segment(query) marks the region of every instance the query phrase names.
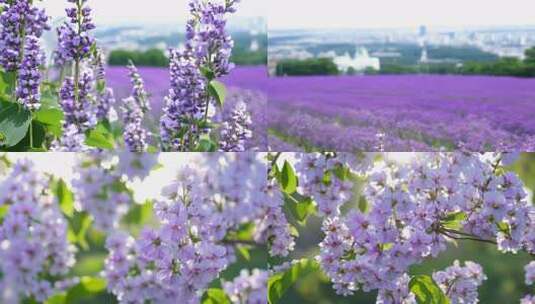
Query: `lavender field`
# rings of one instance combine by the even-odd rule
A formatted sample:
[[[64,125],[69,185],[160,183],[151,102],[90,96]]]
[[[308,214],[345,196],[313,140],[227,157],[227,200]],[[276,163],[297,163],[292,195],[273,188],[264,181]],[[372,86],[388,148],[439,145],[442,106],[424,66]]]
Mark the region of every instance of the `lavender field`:
[[[279,149],[283,141],[307,150],[330,149],[341,151],[363,150],[368,151],[384,150],[391,151],[467,150],[474,151],[535,151],[535,79],[525,79],[501,77],[489,77],[412,75],[408,76],[362,76],[273,78],[269,80],[269,115],[270,137],[279,139],[271,142],[272,149]]]

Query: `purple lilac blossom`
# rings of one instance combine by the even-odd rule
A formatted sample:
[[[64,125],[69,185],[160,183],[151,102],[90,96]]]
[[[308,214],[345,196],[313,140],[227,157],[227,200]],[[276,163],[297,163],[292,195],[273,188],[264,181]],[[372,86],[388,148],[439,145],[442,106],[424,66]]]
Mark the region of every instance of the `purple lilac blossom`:
[[[382,161],[375,163],[373,154],[370,158],[347,158],[344,153],[336,153],[324,158],[312,155],[300,159],[295,167],[300,179],[300,190],[317,200],[319,211],[324,217],[324,239],[320,245],[320,253],[317,258],[323,270],[331,280],[338,294],[349,295],[360,289],[366,291],[379,290],[379,300],[388,303],[388,296],[399,294],[400,288],[398,284],[407,273],[410,266],[422,262],[425,258],[434,257],[447,248],[447,244],[468,235],[474,238],[496,243],[498,250],[505,253],[523,250],[529,253],[535,253],[535,241],[532,233],[535,223],[533,216],[535,209],[529,202],[521,181],[514,173],[501,171],[504,165],[502,159],[509,163],[514,162],[514,154],[490,153],[486,154],[466,153],[423,153],[406,163],[395,163],[385,154]],[[316,192],[327,186],[320,182],[329,171],[321,168],[330,168],[322,163],[332,161],[335,167],[341,164],[368,181],[362,192],[370,211],[353,210],[343,215],[338,212],[340,205],[336,202],[318,200]],[[448,228],[447,219],[448,215],[461,213],[467,216],[459,222],[459,230]],[[331,184],[336,187],[337,182],[331,180]],[[385,244],[394,244],[385,248]]]
[[[9,208],[0,225],[0,240],[2,244],[0,251],[0,270],[2,274],[0,281],[0,302],[5,303],[20,303],[32,298],[39,302],[43,302],[56,293],[61,293],[77,282],[72,279],[65,279],[75,262],[75,247],[69,243],[67,236],[68,224],[61,211],[56,197],[51,191],[51,178],[33,170],[33,163],[27,160],[19,160],[13,167],[6,180],[0,184],[0,205],[8,205]]]
[[[0,65],[7,71],[15,71],[20,68],[23,49],[26,43],[25,37],[32,37],[38,40],[42,35],[44,31],[50,29],[47,23],[49,19],[44,10],[33,6],[30,1],[24,0],[15,0],[13,1],[1,0],[2,10],[0,17]]]
[[[255,269],[250,272],[246,268],[240,272],[240,275],[230,282],[223,282],[223,289],[229,297],[232,303],[237,304],[265,304],[266,302],[267,289],[269,276],[269,272]]]
[[[433,273],[433,280],[437,283],[444,293],[450,300],[452,304],[475,304],[479,303],[478,296],[478,288],[487,278],[483,272],[482,267],[478,264],[467,260],[464,267],[460,265],[459,261],[455,261],[453,265],[444,270]]]
[[[68,2],[73,3],[74,6],[66,9],[66,14],[69,20],[59,27],[57,28],[58,40],[58,46],[54,54],[56,64],[62,66],[69,62],[86,58],[90,53],[91,46],[94,44],[95,40],[90,34],[91,30],[96,29],[91,17],[91,7],[85,6],[88,0],[67,0]]]
[[[124,176],[122,171],[113,161],[114,154],[106,153],[94,152],[92,153],[82,154],[78,156],[76,173],[71,182],[75,196],[78,209],[88,212],[93,219],[94,223],[96,229],[107,232],[116,229],[122,216],[127,213],[132,203],[132,198],[128,192],[120,190],[121,187],[113,187],[116,185],[124,183],[128,176]],[[124,165],[120,168],[124,170]]]
[[[172,151],[182,151],[194,149],[200,140],[200,136],[209,132],[209,127],[200,126],[200,122],[209,122],[213,115],[214,100],[207,92],[210,79],[202,73],[203,69],[209,69],[211,74],[210,78],[217,78],[227,75],[234,66],[229,62],[233,44],[232,38],[225,31],[227,14],[235,12],[238,0],[229,0],[222,3],[200,0],[191,0],[189,4],[191,16],[186,25],[186,44],[183,51],[171,50],[170,57],[171,88],[165,100],[164,114],[161,119],[160,126],[160,132],[163,150]]]
[[[177,173],[177,180],[162,188],[162,198],[157,201],[154,208],[159,225],[155,228],[145,227],[137,239],[119,231],[109,236],[106,244],[109,254],[105,264],[104,276],[107,280],[109,290],[116,295],[120,303],[127,303],[133,301],[152,301],[160,303],[175,303],[178,297],[184,303],[198,303],[205,290],[214,279],[236,259],[231,236],[241,225],[252,222],[263,217],[262,206],[266,204],[262,191],[267,175],[263,158],[256,154],[240,154],[223,153],[219,154],[205,154],[190,163],[196,167],[185,166]]]
[[[150,109],[149,98],[148,94],[145,90],[143,81],[137,69],[132,62],[128,66],[129,74],[133,89],[130,97],[124,99],[122,108],[124,126],[123,135],[126,147],[129,151],[138,153],[146,151],[148,147],[148,140],[151,134],[144,128],[143,123],[145,115]]]
[[[40,90],[41,76],[40,67],[44,62],[44,55],[40,47],[38,38],[34,36],[28,36],[25,43],[23,57],[18,74],[18,81],[16,91],[16,96],[19,102],[27,109],[31,111],[35,111],[39,109],[41,105],[40,100]]]

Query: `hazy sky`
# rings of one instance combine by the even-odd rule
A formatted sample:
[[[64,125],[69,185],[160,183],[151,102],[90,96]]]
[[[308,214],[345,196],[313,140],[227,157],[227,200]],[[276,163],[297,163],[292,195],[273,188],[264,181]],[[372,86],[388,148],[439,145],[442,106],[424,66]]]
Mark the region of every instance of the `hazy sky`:
[[[112,24],[128,22],[143,23],[181,23],[186,20],[188,13],[188,0],[89,0],[88,3],[94,10],[94,15],[97,23]],[[266,1],[262,0],[244,0],[238,5],[239,10],[236,16],[253,17],[261,16],[265,14],[265,8],[262,7]],[[46,0],[42,6],[46,7],[48,14],[55,18],[64,16],[64,8],[71,4],[64,0]]]
[[[460,26],[499,25],[535,25],[535,0],[367,0],[269,0],[268,17],[268,25],[270,29],[325,28],[341,27],[346,28],[374,28],[413,27],[423,24],[431,26],[449,26],[456,27]]]

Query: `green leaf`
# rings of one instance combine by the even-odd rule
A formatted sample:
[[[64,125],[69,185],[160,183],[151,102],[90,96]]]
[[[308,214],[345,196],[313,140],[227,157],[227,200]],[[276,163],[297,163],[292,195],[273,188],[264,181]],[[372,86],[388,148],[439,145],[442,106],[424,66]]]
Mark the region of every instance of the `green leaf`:
[[[0,95],[5,95],[3,96],[10,97],[12,94],[14,89],[15,83],[15,73],[13,72],[4,72],[3,70],[0,74]]]
[[[365,196],[360,196],[358,203],[358,207],[361,212],[364,213],[368,212],[369,208],[369,205],[367,199],[366,200]]]
[[[9,210],[9,206],[7,205],[3,205],[1,206],[0,207],[0,223],[2,222],[4,218],[7,214]]]
[[[104,279],[97,277],[83,277],[80,279],[80,283],[74,286],[68,290],[65,301],[67,303],[74,303],[83,299],[94,298],[98,294],[106,290],[106,282]]]
[[[212,141],[213,140],[207,139],[201,139],[198,146],[195,150],[195,152],[213,152],[217,151],[217,144]]]
[[[224,84],[216,80],[213,80],[209,82],[208,90],[211,96],[215,98],[218,106],[222,108],[224,105],[227,93],[227,92],[226,88]]]
[[[282,298],[284,294],[298,279],[303,277],[309,274],[319,270],[319,266],[317,262],[313,260],[305,259],[301,259],[293,264],[289,269],[282,273],[278,273],[271,276],[268,282],[268,300],[270,304],[275,304],[279,302]]]
[[[253,237],[256,228],[254,223],[247,223],[240,225],[240,226],[236,234],[236,240],[243,241],[249,241],[253,239]]]
[[[106,128],[106,127],[99,124],[95,129],[88,132],[86,140],[86,144],[89,146],[103,149],[110,150],[114,149],[115,144],[113,135]]]
[[[67,186],[63,179],[60,179],[57,183],[55,190],[56,195],[58,199],[60,206],[60,207],[64,214],[68,216],[68,217],[72,217],[74,212],[74,196],[72,192]]]
[[[38,111],[35,114],[34,120],[39,122],[45,126],[54,136],[59,137],[61,136],[62,128],[62,121],[64,118],[64,114],[60,109],[54,108],[43,108]]]
[[[250,254],[248,248],[245,246],[236,246],[236,248],[240,254],[246,261],[250,261]]]
[[[206,77],[209,81],[213,81],[211,80],[215,79],[215,74],[212,69],[203,66],[203,67],[200,68],[201,72],[205,78]]]
[[[27,135],[31,121],[31,112],[25,109],[17,103],[15,103],[0,101],[0,146],[4,145],[8,147],[12,147],[19,143]]]
[[[73,243],[78,244],[82,249],[86,250],[89,248],[89,244],[87,243],[86,236],[92,222],[91,217],[85,211],[80,213],[75,213],[73,217],[68,219],[69,223],[68,236],[69,241]]]
[[[204,304],[231,304],[230,300],[226,294],[222,289],[215,288],[211,288],[207,290],[203,296],[201,303]]]
[[[467,216],[466,213],[461,211],[462,212],[456,212],[448,214],[441,222],[442,225],[447,228],[452,229],[459,229],[463,227],[462,223],[466,220]]]
[[[305,223],[308,216],[312,215],[316,213],[316,209],[313,200],[309,197],[304,196],[296,192],[290,194],[284,193],[284,198],[286,206],[290,211],[295,219],[301,223]]]
[[[61,293],[54,295],[44,302],[46,304],[67,304],[67,293],[63,292],[64,293]]]
[[[297,187],[297,178],[295,174],[294,170],[291,164],[286,161],[285,162],[280,175],[280,180],[282,188],[283,191],[289,194],[291,194],[295,192]]]
[[[409,287],[411,292],[415,295],[418,304],[449,304],[450,302],[444,293],[436,283],[430,276],[426,275],[418,275],[413,277],[409,283]]]

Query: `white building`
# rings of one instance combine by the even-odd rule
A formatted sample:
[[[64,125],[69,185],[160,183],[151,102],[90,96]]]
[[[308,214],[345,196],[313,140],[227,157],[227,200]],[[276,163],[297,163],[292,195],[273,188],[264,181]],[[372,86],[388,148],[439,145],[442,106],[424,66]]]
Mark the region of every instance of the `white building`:
[[[369,69],[380,70],[380,59],[376,57],[370,57],[370,56],[366,48],[357,48],[354,56],[353,57],[348,53],[342,56],[337,56],[333,58],[334,63],[338,66],[338,68],[341,72],[346,73],[351,69],[357,72],[361,72]]]

